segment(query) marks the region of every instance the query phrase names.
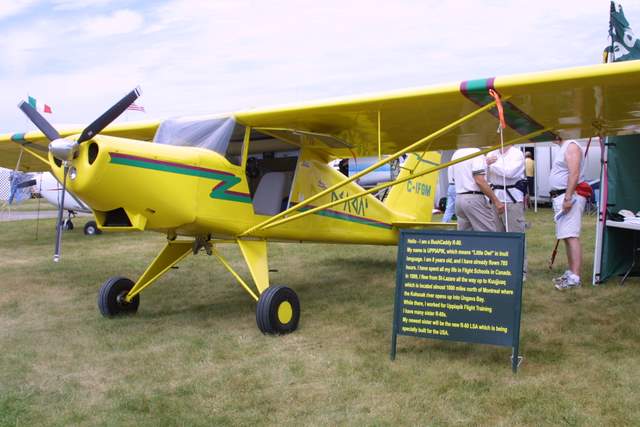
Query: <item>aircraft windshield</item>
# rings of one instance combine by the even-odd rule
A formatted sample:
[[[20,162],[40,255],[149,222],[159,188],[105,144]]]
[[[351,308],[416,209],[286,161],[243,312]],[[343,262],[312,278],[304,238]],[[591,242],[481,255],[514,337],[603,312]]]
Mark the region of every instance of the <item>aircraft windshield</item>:
[[[167,145],[196,147],[205,148],[219,153],[225,155],[236,123],[234,117],[226,117],[224,118],[177,118],[164,121],[159,127],[154,137],[154,142]]]

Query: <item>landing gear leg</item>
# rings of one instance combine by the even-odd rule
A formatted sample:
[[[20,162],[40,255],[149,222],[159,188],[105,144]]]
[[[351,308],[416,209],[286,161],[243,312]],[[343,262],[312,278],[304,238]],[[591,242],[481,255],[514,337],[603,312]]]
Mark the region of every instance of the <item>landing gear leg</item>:
[[[230,272],[253,299],[257,301],[256,320],[259,330],[266,334],[285,334],[295,331],[298,326],[300,315],[300,307],[299,300],[295,292],[288,287],[280,286],[269,286],[267,254],[267,241],[245,240],[237,240],[259,294],[259,297],[233,269],[214,246],[213,253]]]
[[[193,249],[193,241],[176,241],[167,242],[166,246],[148,267],[147,269],[134,285],[131,280],[121,277],[115,277],[108,280],[101,287],[98,298],[98,304],[101,314],[106,317],[112,317],[123,314],[130,314],[136,312],[139,304],[139,295],[142,290],[153,283],[171,268],[175,264],[186,257]]]

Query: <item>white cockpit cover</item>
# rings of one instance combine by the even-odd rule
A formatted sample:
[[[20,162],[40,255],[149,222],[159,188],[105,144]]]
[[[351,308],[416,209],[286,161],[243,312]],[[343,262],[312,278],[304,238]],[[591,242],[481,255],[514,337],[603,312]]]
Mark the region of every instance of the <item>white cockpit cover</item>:
[[[235,125],[235,121],[233,117],[225,117],[223,118],[180,118],[168,119],[161,123],[154,137],[154,143],[178,146],[185,146],[205,148],[219,153],[223,155],[226,153]]]

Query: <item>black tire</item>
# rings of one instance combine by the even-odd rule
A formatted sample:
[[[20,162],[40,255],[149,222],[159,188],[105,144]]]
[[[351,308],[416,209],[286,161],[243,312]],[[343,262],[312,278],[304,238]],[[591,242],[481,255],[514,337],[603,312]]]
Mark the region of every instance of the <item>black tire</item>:
[[[134,287],[134,282],[127,278],[116,276],[110,278],[104,282],[99,291],[98,298],[98,306],[102,315],[106,317],[113,317],[128,314],[136,314],[140,300],[139,295],[137,295],[128,303],[124,301],[124,297]]]
[[[438,205],[438,209],[442,212],[446,211],[447,199],[446,197],[442,197],[439,201]]]
[[[290,333],[296,330],[298,326],[300,315],[300,307],[299,300],[295,292],[288,287],[280,286],[271,286],[264,291],[259,298],[256,310],[256,319],[259,330],[266,334],[285,334]]]
[[[95,221],[91,220],[86,223],[84,227],[84,234],[87,235],[98,235],[102,233],[102,231],[97,227],[97,223]]]
[[[72,221],[69,219],[64,219],[63,222],[62,226],[63,230],[68,231],[70,231],[74,229],[74,225]]]

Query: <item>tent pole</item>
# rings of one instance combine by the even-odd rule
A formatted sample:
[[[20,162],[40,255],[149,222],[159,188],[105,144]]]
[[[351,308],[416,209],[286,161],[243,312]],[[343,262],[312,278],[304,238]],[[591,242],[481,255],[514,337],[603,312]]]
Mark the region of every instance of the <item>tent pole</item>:
[[[604,213],[606,209],[608,188],[604,188],[608,185],[608,180],[605,174],[607,174],[608,148],[606,144],[606,139],[599,138],[599,142],[601,146],[600,190],[599,195],[596,215],[596,227],[593,268],[592,285],[598,285],[601,281],[602,259],[603,242],[606,223],[606,216]]]
[[[534,196],[535,194],[534,201],[534,212],[537,213],[538,211],[538,197],[539,193],[538,188],[538,173],[537,160],[535,160],[539,157],[535,154],[537,154],[537,147],[534,147]]]

